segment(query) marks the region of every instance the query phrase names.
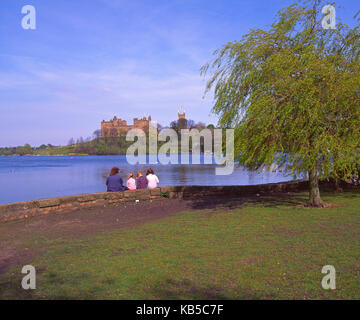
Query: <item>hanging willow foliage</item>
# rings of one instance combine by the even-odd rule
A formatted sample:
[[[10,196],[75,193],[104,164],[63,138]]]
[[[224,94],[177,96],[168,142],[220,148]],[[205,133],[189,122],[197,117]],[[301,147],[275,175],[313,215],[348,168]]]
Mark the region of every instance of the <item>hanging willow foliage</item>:
[[[359,168],[360,160],[360,27],[351,28],[337,20],[335,29],[323,29],[321,8],[327,4],[320,0],[314,0],[291,5],[280,10],[269,30],[255,29],[244,35],[240,41],[228,43],[221,49],[214,52],[215,59],[202,67],[201,72],[208,80],[206,90],[214,92],[214,101],[213,112],[219,115],[219,126],[235,128],[235,154],[239,163],[251,169],[258,169],[269,166],[274,163],[284,167],[295,176],[308,174],[310,182],[310,204],[314,206],[322,206],[318,185],[319,178],[348,178]]]

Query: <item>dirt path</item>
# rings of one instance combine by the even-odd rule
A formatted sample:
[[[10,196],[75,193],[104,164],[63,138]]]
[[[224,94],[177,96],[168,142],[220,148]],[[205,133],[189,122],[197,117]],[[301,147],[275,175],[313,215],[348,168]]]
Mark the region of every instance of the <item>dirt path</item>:
[[[13,265],[20,265],[29,261],[34,256],[42,253],[47,248],[43,243],[34,245],[34,237],[46,240],[51,240],[61,238],[79,238],[98,234],[123,228],[129,228],[149,222],[161,219],[191,208],[191,204],[185,201],[175,200],[169,200],[167,201],[157,201],[150,203],[126,204],[108,208],[98,209],[85,209],[70,213],[54,214],[36,217],[26,220],[2,224],[0,224],[0,273],[4,272]]]

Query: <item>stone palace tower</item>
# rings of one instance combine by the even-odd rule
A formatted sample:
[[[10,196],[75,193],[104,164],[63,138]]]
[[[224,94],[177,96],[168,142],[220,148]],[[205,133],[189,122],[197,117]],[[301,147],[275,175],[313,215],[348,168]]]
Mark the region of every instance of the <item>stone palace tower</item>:
[[[116,137],[125,136],[130,129],[141,129],[145,131],[145,132],[148,130],[150,121],[151,121],[151,116],[148,116],[148,118],[144,117],[140,119],[136,118],[133,119],[133,125],[127,125],[127,124],[126,120],[118,119],[115,115],[112,120],[108,121],[103,120],[101,124],[101,136],[104,137]]]

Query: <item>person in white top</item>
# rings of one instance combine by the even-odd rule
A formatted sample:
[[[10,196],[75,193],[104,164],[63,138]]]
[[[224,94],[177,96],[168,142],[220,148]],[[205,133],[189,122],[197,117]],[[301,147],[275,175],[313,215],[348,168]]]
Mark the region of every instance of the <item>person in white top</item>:
[[[159,181],[158,177],[154,174],[154,172],[151,168],[147,170],[146,176],[148,183],[148,189],[152,189],[156,188],[159,182]]]

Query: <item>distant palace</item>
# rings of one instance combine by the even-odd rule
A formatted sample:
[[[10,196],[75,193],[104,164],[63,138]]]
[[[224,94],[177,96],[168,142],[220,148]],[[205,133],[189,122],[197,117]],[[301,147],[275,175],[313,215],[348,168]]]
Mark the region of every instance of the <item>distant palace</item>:
[[[104,137],[118,137],[126,135],[129,130],[134,129],[141,129],[145,131],[149,128],[149,123],[151,120],[151,116],[149,116],[147,120],[146,117],[140,118],[142,119],[134,118],[133,121],[133,125],[127,125],[127,124],[126,120],[118,119],[115,115],[112,120],[108,121],[103,120],[101,124],[101,136]]]
[[[114,116],[113,120],[107,121],[103,120],[101,124],[101,137],[116,137],[125,136],[129,130],[134,129],[141,129],[147,132],[149,127],[149,123],[151,122],[151,116],[148,116],[148,118],[144,117],[140,119],[136,118],[133,119],[133,125],[128,125],[126,121],[121,119]],[[185,113],[181,108],[177,118],[181,121],[186,121],[185,117]]]

